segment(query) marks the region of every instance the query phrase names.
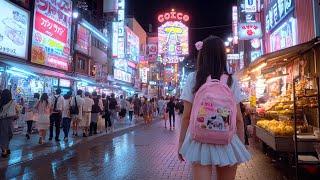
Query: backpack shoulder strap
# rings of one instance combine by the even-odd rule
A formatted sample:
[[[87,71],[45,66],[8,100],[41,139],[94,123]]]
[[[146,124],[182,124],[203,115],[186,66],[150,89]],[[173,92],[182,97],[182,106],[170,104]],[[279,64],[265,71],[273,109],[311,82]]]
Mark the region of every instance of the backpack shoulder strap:
[[[228,85],[230,88],[233,82],[232,75],[230,74],[223,74],[220,79],[220,81],[224,84]]]

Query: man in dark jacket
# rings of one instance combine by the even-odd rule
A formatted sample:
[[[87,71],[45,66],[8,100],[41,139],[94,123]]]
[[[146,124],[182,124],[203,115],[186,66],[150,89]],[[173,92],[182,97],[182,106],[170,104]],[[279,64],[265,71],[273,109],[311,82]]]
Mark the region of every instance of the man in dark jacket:
[[[166,110],[168,114],[169,112],[169,117],[170,129],[172,129],[172,124],[174,129],[175,127],[175,107],[174,98],[171,98],[169,102],[167,104],[167,108]]]

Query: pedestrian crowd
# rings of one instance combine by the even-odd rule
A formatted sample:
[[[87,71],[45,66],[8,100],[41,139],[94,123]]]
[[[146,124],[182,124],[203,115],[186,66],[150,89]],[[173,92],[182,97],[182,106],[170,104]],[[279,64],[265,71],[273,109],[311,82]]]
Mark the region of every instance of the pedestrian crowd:
[[[138,95],[126,99],[122,94],[117,98],[113,93],[107,96],[106,94],[99,94],[96,92],[89,93],[78,89],[74,96],[71,91],[63,95],[61,93],[61,89],[57,88],[51,97],[46,93],[41,94],[35,93],[32,99],[26,102],[21,97],[18,102],[13,98],[10,89],[5,89],[0,92],[0,145],[2,152],[1,157],[8,157],[10,153],[9,145],[10,141],[13,137],[15,129],[14,125],[20,125],[25,121],[26,140],[29,140],[33,134],[37,133],[39,137],[38,144],[44,144],[46,140],[59,142],[62,136],[64,141],[68,141],[72,130],[72,136],[76,137],[81,136],[80,131],[83,138],[104,132],[108,133],[114,131],[114,122],[125,123],[127,118],[130,124],[142,118],[147,125],[151,124],[153,118],[157,116],[159,111],[158,104],[156,99],[148,99],[144,97],[138,98]],[[161,108],[163,111],[164,104]],[[62,130],[63,134],[59,132]]]

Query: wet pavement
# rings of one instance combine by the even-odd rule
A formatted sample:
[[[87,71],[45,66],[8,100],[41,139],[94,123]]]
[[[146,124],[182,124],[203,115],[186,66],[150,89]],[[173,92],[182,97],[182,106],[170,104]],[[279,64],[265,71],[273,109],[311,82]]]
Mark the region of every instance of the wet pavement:
[[[74,147],[52,153],[27,161],[4,168],[0,168],[0,179],[8,179],[12,178],[21,179],[86,179],[90,178],[99,179],[130,179],[191,179],[191,169],[189,164],[179,162],[176,155],[176,150],[179,133],[178,129],[172,130],[164,129],[163,122],[156,122],[151,126],[140,125],[127,130],[109,135],[101,136],[91,140],[88,140]],[[253,158],[250,162],[240,165],[237,172],[237,179],[254,179],[265,180],[288,179],[284,170],[274,164],[269,157],[263,154],[261,150],[256,148],[256,146],[250,146],[248,150],[253,154]]]

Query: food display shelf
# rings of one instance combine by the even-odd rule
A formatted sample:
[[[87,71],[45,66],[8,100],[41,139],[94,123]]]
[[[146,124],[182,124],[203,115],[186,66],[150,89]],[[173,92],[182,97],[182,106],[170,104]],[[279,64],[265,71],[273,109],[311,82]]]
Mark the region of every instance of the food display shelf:
[[[293,136],[279,136],[272,133],[258,126],[254,126],[256,127],[256,136],[267,145],[275,151],[280,152],[288,152],[293,153],[294,151],[294,143]],[[301,142],[298,146],[298,151],[301,152],[314,152],[313,144],[311,144],[307,142]]]

